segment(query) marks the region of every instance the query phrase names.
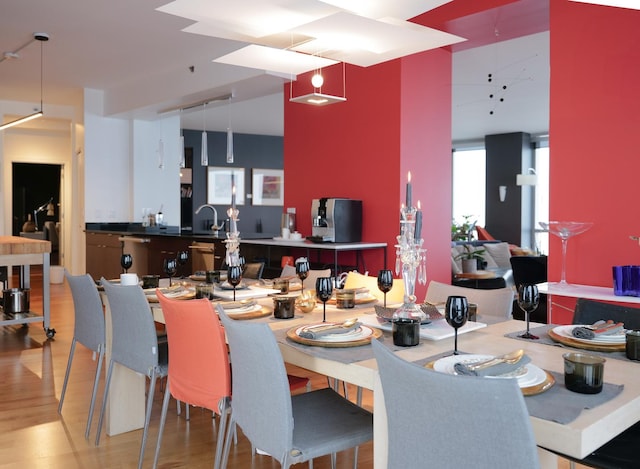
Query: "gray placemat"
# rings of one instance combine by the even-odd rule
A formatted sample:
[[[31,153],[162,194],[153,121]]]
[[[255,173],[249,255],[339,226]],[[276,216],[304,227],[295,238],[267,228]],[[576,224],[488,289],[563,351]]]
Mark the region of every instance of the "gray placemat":
[[[556,382],[550,389],[540,394],[532,396],[526,396],[525,401],[530,415],[539,418],[564,424],[570,423],[578,417],[583,409],[592,409],[614,398],[622,392],[624,385],[617,385],[608,383],[604,383],[602,392],[595,394],[582,394],[570,391],[565,387],[563,374],[555,372],[549,371],[553,376]]]
[[[581,394],[570,391],[564,386],[564,374],[548,371],[555,378],[555,384],[548,390],[540,394],[532,396],[525,396],[525,402],[530,416],[564,424],[570,423],[578,417],[583,409],[591,409],[612,399],[622,392],[624,385],[619,385],[604,383],[602,392],[597,394]],[[422,367],[432,361],[452,355],[453,350],[412,362]]]
[[[528,342],[533,342],[545,345],[548,345],[560,347],[570,350],[582,351],[591,355],[597,355],[607,358],[622,359],[620,360],[631,361],[626,356],[626,352],[622,351],[614,351],[610,352],[586,350],[573,347],[557,342],[550,338],[547,332],[558,325],[554,324],[551,324],[532,328],[530,328],[530,333],[539,337],[540,338],[536,340],[520,338],[519,335],[526,331],[524,330],[505,334],[505,337]]]
[[[374,358],[373,351],[370,344],[353,347],[336,347],[334,348],[300,344],[291,340],[287,336],[287,330],[274,331],[276,339],[279,343],[283,343],[300,350],[309,355],[320,358],[332,360],[347,364],[353,363]],[[390,334],[384,333],[378,340],[389,348],[394,351],[403,349],[394,345]]]

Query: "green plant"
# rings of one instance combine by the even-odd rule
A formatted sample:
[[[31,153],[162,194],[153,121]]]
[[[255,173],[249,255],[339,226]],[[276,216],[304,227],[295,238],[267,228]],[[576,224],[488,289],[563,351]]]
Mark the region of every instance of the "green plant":
[[[472,221],[473,215],[467,215],[462,217],[464,222],[458,223],[454,220],[452,221],[451,234],[451,241],[471,241],[471,235],[475,227],[477,220]]]
[[[486,249],[475,249],[475,247],[469,244],[462,245],[465,251],[455,256],[455,259],[469,259],[484,260],[483,254],[486,252]]]

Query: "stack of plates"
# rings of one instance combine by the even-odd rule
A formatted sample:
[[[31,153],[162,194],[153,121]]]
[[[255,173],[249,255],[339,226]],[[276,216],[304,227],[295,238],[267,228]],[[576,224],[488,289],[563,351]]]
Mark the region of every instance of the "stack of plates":
[[[625,331],[621,330],[619,333],[608,335],[601,335],[597,336],[592,339],[579,338],[573,336],[573,329],[577,327],[589,327],[582,325],[566,325],[555,327],[549,331],[549,335],[554,341],[582,349],[600,351],[620,351],[625,350],[626,340]]]

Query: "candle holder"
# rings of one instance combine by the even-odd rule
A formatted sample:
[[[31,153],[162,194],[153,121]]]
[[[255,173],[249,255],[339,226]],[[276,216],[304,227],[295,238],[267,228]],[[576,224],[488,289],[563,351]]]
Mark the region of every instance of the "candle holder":
[[[237,228],[239,210],[232,205],[227,211],[227,214],[230,220],[230,230],[226,234],[227,238],[224,242],[226,246],[226,254],[225,258],[227,266],[241,266],[239,249],[240,243],[240,234]]]
[[[422,285],[426,284],[426,250],[422,247],[424,239],[416,237],[416,216],[418,211],[413,205],[401,208],[401,233],[397,236],[395,272],[398,276],[401,271],[404,282],[404,303],[394,312],[393,319],[406,318],[425,320],[427,316],[416,302],[415,290],[416,278]]]

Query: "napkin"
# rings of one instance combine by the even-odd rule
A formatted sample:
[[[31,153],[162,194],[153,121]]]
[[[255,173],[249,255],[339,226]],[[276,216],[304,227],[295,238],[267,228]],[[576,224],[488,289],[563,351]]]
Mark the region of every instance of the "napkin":
[[[316,325],[308,326],[302,329],[298,334],[300,337],[310,339],[317,339],[323,336],[331,334],[342,334],[350,332],[360,328],[361,324],[360,322],[355,322],[352,326],[344,328],[340,323],[332,325]]]
[[[572,333],[574,337],[582,339],[593,339],[599,336],[618,334],[624,329],[624,323],[615,323],[611,320],[606,321],[600,320],[589,326],[581,326],[573,328]]]
[[[220,302],[220,306],[221,305],[225,311],[232,311],[241,309],[246,310],[252,309],[257,303],[255,300],[242,300],[240,301],[228,301]]]
[[[472,370],[468,367],[473,363],[466,364],[461,362],[455,364],[454,368],[457,373],[461,375],[484,376],[497,376],[506,374],[514,371],[529,363],[532,360],[525,354],[517,363],[513,364],[501,363],[479,370]]]

